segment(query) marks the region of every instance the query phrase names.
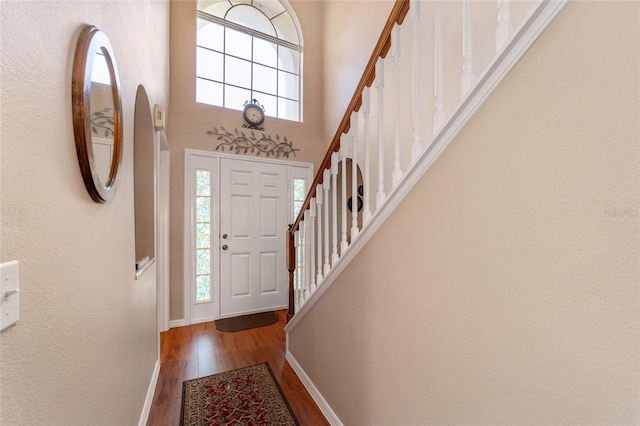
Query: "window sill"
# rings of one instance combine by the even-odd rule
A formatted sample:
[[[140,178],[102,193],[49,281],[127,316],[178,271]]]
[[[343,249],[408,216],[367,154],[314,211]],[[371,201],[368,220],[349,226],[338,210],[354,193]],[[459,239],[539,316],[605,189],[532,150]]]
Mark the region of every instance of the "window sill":
[[[154,258],[145,264],[140,270],[136,271],[135,275],[135,279],[137,280],[141,277],[143,273],[149,269],[151,265],[155,265],[156,259]]]

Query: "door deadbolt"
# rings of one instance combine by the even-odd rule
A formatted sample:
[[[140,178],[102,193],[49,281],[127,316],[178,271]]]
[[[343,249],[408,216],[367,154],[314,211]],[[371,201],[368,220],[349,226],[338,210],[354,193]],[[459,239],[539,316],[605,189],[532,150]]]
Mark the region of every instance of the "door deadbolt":
[[[228,237],[228,233],[227,235],[226,233],[222,235],[223,240],[224,239],[227,239]]]
[[[222,249],[225,250],[229,249],[228,248],[228,245],[224,244],[223,246],[222,244]]]

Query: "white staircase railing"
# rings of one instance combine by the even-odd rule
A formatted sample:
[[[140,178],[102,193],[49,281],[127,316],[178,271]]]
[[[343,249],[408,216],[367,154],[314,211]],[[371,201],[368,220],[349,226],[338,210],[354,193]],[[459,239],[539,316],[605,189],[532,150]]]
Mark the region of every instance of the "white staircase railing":
[[[511,1],[475,2],[471,0],[443,1],[397,0],[353,97],[321,165],[298,217],[290,227],[288,266],[290,277],[290,317],[302,310],[346,263],[346,257],[360,239],[369,237],[436,158],[564,5],[567,1]]]

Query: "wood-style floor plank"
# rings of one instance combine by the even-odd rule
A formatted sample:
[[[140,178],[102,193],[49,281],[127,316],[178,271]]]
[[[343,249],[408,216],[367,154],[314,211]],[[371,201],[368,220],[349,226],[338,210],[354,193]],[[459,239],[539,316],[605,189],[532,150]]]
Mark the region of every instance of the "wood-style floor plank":
[[[274,325],[232,333],[218,331],[213,322],[204,323],[171,329],[161,334],[161,368],[147,424],[151,426],[178,425],[182,400],[182,381],[214,374],[263,362],[268,362],[292,410],[302,425],[325,425],[329,424],[285,358],[286,346],[284,328],[286,321],[286,311],[277,311],[279,321]]]

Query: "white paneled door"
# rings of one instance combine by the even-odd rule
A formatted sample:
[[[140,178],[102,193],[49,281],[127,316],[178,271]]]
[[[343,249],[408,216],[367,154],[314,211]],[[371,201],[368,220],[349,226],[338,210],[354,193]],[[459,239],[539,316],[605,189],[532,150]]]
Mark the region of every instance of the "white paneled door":
[[[220,214],[220,316],[225,317],[285,307],[288,302],[287,274],[285,261],[287,221],[288,170],[286,165],[229,159],[221,159]]]

